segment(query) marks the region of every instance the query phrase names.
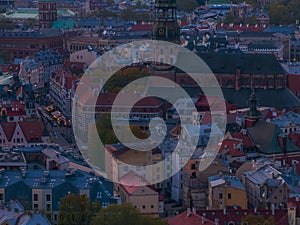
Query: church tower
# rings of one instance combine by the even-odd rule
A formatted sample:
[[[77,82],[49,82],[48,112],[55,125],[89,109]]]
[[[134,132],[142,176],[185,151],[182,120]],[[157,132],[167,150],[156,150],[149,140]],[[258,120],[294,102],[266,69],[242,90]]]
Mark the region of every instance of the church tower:
[[[155,3],[155,16],[154,14],[155,20],[152,29],[152,38],[155,40],[159,40],[166,41],[174,43],[179,44],[179,38],[180,30],[179,26],[177,22],[177,18],[176,11],[177,11],[176,0],[156,0]]]
[[[154,21],[152,29],[152,40],[164,41],[169,42],[173,44],[179,44],[180,42],[179,36],[181,31],[177,22],[177,17],[176,13],[177,9],[176,0],[156,0],[155,3],[154,17]],[[158,43],[153,50],[153,55],[154,63],[152,69],[152,75],[157,76],[162,76],[172,81],[176,81],[175,69],[173,66],[176,62],[178,51],[177,46],[173,45],[167,45]],[[164,71],[163,73],[160,71]]]
[[[39,12],[39,28],[42,29],[46,29],[51,28],[53,22],[57,20],[57,9],[56,2],[53,0],[39,0],[38,6]]]
[[[249,99],[248,101],[249,109],[245,117],[245,123],[246,127],[253,127],[256,121],[259,121],[257,120],[261,119],[261,113],[257,108],[258,101],[254,89],[253,89]]]

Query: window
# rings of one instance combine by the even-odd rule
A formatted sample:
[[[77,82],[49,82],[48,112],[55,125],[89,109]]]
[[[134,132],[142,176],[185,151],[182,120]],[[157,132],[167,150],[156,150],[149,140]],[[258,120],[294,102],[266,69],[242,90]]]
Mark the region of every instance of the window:
[[[145,205],[143,205],[142,208],[145,209]]]
[[[228,193],[228,199],[231,199],[231,193]]]
[[[51,195],[50,194],[46,194],[46,201],[51,201]]]
[[[38,201],[38,194],[34,194],[34,201]]]
[[[154,205],[151,205],[151,209],[155,208],[154,207]]]
[[[222,199],[223,198],[223,194],[221,193],[219,193],[219,199]]]
[[[191,164],[191,169],[195,169],[196,168],[195,164]]]
[[[4,197],[3,193],[0,193],[0,200],[3,200],[4,198]]]
[[[33,207],[36,211],[38,208],[38,204],[34,204],[34,207]]]
[[[47,211],[51,211],[51,204],[46,204],[46,209]]]

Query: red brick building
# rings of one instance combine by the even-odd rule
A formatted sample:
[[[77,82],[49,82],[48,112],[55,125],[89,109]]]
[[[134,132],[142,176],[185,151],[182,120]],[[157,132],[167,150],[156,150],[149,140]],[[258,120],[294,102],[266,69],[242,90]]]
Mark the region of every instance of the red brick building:
[[[44,30],[28,32],[29,31],[8,31],[4,32],[4,31],[0,32],[0,49],[9,53],[11,59],[16,58],[23,58],[27,56],[31,55],[35,52],[46,49],[51,49],[59,51],[61,54],[63,51],[63,34],[61,31],[49,29]]]

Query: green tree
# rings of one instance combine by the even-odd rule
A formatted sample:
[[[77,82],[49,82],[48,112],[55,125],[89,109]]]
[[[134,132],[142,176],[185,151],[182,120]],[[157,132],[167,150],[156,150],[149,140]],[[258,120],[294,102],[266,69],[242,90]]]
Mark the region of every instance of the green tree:
[[[125,204],[117,205],[109,205],[106,209],[102,209],[99,215],[94,217],[94,218],[91,224],[94,225],[129,225],[127,224],[134,225],[167,225],[167,221],[159,219],[141,215],[139,211],[130,204],[126,203]]]
[[[248,222],[249,225],[255,225],[259,224],[270,225],[276,225],[276,224],[275,220],[273,216],[270,216],[270,217],[266,219],[261,215],[258,215],[251,214],[247,215],[244,219],[243,217],[242,222]]]
[[[91,223],[92,218],[100,213],[101,209],[101,205],[100,203],[96,201],[92,203],[90,199],[85,195],[79,195],[71,194],[61,199],[60,207],[59,224],[60,225],[90,225]]]
[[[0,18],[0,30],[10,30],[14,29],[15,25],[14,26],[13,22],[6,18]]]
[[[269,5],[268,5],[267,9],[270,17],[270,23],[276,25],[287,25],[291,23],[290,11],[288,7],[282,3],[278,2],[276,2]]]
[[[33,25],[37,24],[38,21],[36,19],[30,18],[26,20],[25,20],[23,24],[25,27],[33,27]]]
[[[195,0],[177,0],[177,6],[178,10],[187,11],[193,11],[195,8],[200,6],[200,4]]]

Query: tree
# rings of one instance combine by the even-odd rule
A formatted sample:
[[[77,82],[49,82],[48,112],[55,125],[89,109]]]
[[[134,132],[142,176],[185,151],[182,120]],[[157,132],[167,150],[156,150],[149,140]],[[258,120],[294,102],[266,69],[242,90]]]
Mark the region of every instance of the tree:
[[[25,20],[23,24],[25,27],[32,27],[36,24],[37,24],[38,21],[36,19],[30,18],[26,20]]]
[[[134,225],[167,225],[166,221],[159,219],[153,218],[146,216],[141,215],[139,211],[130,204],[126,203],[125,204],[117,205],[109,205],[106,209],[102,209],[99,215],[94,217],[92,222],[91,225],[129,225],[127,224]]]
[[[270,225],[276,225],[276,224],[275,220],[273,216],[270,216],[270,217],[266,219],[261,215],[258,215],[251,214],[247,215],[244,219],[243,217],[242,222],[248,222],[249,225],[255,225],[259,224]]]
[[[6,18],[0,18],[0,30],[10,30],[14,29],[15,26],[14,26],[13,22]]]
[[[60,207],[59,224],[60,225],[90,225],[91,223],[92,218],[100,213],[101,208],[101,204],[97,201],[96,201],[92,203],[90,199],[85,195],[79,195],[71,194],[66,197],[61,199]]]
[[[290,24],[290,12],[287,6],[282,3],[276,2],[271,4],[267,7],[270,18],[270,23],[276,25],[286,25]]]

